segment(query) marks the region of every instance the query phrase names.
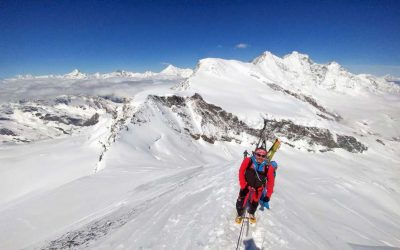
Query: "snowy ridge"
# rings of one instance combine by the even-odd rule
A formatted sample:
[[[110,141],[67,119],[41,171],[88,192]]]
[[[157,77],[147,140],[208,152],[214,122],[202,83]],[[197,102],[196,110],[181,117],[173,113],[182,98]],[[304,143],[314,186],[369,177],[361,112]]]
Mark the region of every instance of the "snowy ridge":
[[[137,124],[145,124],[151,121],[151,117],[155,115],[153,111],[149,114],[148,110],[156,110],[166,119],[165,122],[178,133],[188,136],[196,140],[201,140],[213,144],[217,142],[234,142],[240,144],[244,141],[256,141],[258,136],[263,132],[265,137],[271,141],[278,137],[286,144],[299,149],[306,149],[310,151],[320,150],[322,153],[337,148],[342,148],[350,152],[364,152],[368,148],[351,136],[336,134],[334,136],[330,130],[313,127],[307,127],[295,124],[288,120],[265,120],[268,128],[264,131],[252,128],[233,114],[229,113],[217,106],[210,104],[203,100],[199,94],[196,94],[191,97],[186,98],[178,96],[171,96],[165,97],[155,96],[151,96],[138,111],[133,115],[132,123]]]
[[[295,51],[291,54],[287,55],[282,58],[278,57],[267,51],[255,59],[250,63],[245,63],[237,61],[209,58],[201,60],[194,71],[193,77],[206,73],[217,77],[221,77],[227,73],[238,73],[236,72],[226,71],[227,67],[246,68],[246,71],[243,70],[239,71],[245,78],[245,74],[263,78],[267,81],[301,91],[306,91],[311,92],[315,88],[319,88],[337,91],[336,92],[353,95],[362,95],[365,91],[372,92],[382,91],[387,92],[400,93],[400,87],[387,78],[381,78],[366,74],[355,75],[349,72],[336,62],[331,62],[327,64],[318,64],[312,61],[308,55],[302,54]],[[187,88],[190,83],[190,78],[182,88]]]
[[[329,89],[344,93],[351,91],[357,91],[358,94],[364,90],[373,91],[400,92],[398,87],[385,80],[369,75],[354,75],[347,71],[340,65],[336,62],[332,62],[327,64],[318,64],[313,62],[308,55],[302,54],[295,51],[291,54],[287,55],[282,58],[275,56],[269,52],[266,52],[258,58],[254,59],[252,63],[257,66],[263,75],[274,82],[291,85],[298,88],[302,87],[310,88],[317,87]]]

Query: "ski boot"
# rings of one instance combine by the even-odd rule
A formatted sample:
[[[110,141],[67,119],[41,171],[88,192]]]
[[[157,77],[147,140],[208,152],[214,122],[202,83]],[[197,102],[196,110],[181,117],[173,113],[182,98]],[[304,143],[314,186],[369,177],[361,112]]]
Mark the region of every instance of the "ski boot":
[[[235,219],[235,221],[237,224],[241,224],[243,219],[243,217],[238,215]]]
[[[257,223],[256,222],[256,218],[254,214],[249,214],[249,222],[253,224]]]

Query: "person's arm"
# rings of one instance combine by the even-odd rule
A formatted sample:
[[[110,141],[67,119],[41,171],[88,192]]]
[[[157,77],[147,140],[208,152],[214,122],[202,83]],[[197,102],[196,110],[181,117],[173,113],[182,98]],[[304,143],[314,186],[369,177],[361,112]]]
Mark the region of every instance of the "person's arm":
[[[246,187],[247,183],[245,177],[245,172],[250,160],[250,158],[245,158],[242,162],[242,163],[239,170],[239,179],[240,189],[244,189]]]
[[[274,170],[273,166],[270,165],[268,169],[267,177],[268,177],[267,185],[267,190],[266,197],[271,198],[274,189],[274,185],[275,179]]]

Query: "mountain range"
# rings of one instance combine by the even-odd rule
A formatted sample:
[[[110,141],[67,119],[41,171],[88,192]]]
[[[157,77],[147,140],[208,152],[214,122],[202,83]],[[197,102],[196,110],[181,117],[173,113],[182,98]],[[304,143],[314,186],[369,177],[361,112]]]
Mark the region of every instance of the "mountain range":
[[[212,58],[200,59],[195,69],[180,69],[170,65],[160,73],[119,71],[102,74],[86,74],[76,70],[64,75],[24,76],[0,81],[0,249],[230,249],[235,247],[240,228],[234,225],[235,210],[234,205],[238,191],[237,172],[245,150],[253,151],[260,136],[270,143],[279,137],[283,143],[275,158],[279,164],[275,192],[271,200],[271,211],[257,212],[259,224],[250,232],[258,248],[287,249],[384,249],[399,247],[398,228],[400,221],[400,186],[396,177],[400,172],[400,87],[393,78],[351,73],[337,63],[320,64],[313,62],[308,55],[294,52],[281,58],[269,52],[264,53],[250,62]]]
[[[79,69],[75,69],[71,72],[63,75],[44,75],[40,76],[26,75],[18,75],[14,78],[7,79],[9,80],[19,80],[24,79],[28,80],[37,79],[70,79],[74,80],[85,79],[106,79],[115,77],[138,78],[144,78],[161,76],[175,76],[186,77],[190,76],[193,70],[189,69],[184,69],[178,68],[172,65],[168,65],[165,69],[158,73],[153,72],[151,71],[147,71],[143,73],[131,72],[130,71],[118,70],[114,72],[108,73],[99,73],[99,72],[92,74],[82,73]]]

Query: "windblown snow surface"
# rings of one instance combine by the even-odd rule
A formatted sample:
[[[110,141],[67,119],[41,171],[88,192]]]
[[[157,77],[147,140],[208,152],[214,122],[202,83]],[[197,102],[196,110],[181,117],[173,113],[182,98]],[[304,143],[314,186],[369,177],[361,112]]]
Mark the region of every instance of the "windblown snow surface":
[[[264,119],[287,120],[302,126],[328,129],[334,134],[344,134],[353,136],[369,149],[359,152],[351,152],[342,148],[326,150],[305,140],[281,137],[283,143],[275,158],[279,165],[274,192],[270,203],[271,209],[257,212],[258,223],[250,229],[251,236],[259,249],[400,249],[400,100],[399,87],[382,79],[366,75],[353,75],[334,63],[323,65],[312,62],[307,56],[295,52],[281,59],[267,52],[249,63],[211,58],[201,60],[192,75],[185,79],[180,75],[164,77],[157,75],[142,77],[120,76],[101,79],[82,76],[67,79],[54,77],[3,80],[0,84],[0,96],[3,107],[0,122],[0,193],[0,249],[236,249],[240,226],[234,224],[236,198],[239,190],[237,173],[245,150],[252,151],[258,138],[244,133],[235,134],[236,140],[216,140],[210,143],[207,137],[197,137],[186,132],[188,127],[199,134],[220,134],[218,127],[202,122],[203,116],[188,104],[186,109],[191,125],[185,124],[177,112],[178,104],[169,108],[158,103],[149,95],[190,97],[197,93],[207,102],[233,114],[250,127],[258,129],[262,128]],[[77,117],[89,117],[96,112],[100,114],[98,123],[88,126],[63,125],[64,133],[55,134],[54,121],[41,124],[37,118],[18,111],[18,106],[27,102],[43,112],[66,112]],[[35,100],[49,100],[66,95],[89,102],[89,96],[109,96],[125,98],[123,104],[104,101],[101,109],[83,104],[77,106],[58,104],[51,109],[45,105],[39,106]],[[24,137],[30,141],[11,141],[12,135],[9,131]],[[312,98],[318,105],[312,105],[308,97]],[[117,111],[111,114],[106,111],[113,108]],[[55,136],[44,138],[43,134]]]

